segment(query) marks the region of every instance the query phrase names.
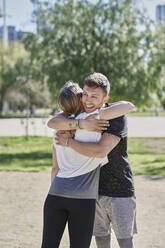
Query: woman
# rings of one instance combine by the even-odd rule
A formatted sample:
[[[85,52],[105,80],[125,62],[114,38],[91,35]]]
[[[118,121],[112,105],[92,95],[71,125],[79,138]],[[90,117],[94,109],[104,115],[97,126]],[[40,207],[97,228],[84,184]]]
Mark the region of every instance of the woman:
[[[70,243],[70,248],[88,248],[90,245],[92,235],[95,211],[95,204],[98,192],[99,170],[101,163],[106,163],[104,158],[91,158],[81,155],[68,147],[62,147],[54,144],[53,149],[53,155],[52,182],[44,207],[44,224],[42,248],[55,248],[59,247],[60,241],[67,222],[69,231]],[[131,110],[129,103],[123,109],[123,105],[117,104],[99,111],[97,110],[91,113],[85,113],[82,108],[81,99],[82,90],[77,84],[70,82],[61,90],[59,97],[59,106],[63,111],[65,116],[70,116],[74,114],[79,124],[79,120],[84,119],[93,114],[99,114],[103,120],[104,116],[108,119],[112,119],[127,113]],[[95,132],[91,132],[80,129],[75,132],[75,139],[83,141],[98,142],[101,137],[101,133]]]

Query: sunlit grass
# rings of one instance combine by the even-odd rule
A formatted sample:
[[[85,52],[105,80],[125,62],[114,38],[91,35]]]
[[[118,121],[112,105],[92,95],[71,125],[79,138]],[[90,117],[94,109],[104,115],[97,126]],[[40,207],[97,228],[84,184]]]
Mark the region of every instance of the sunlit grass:
[[[165,111],[162,111],[158,113],[154,111],[148,111],[144,112],[138,111],[137,112],[133,111],[129,113],[128,112],[128,116],[133,117],[159,117],[160,116],[165,117]]]
[[[31,172],[50,171],[51,165],[52,137],[31,137],[28,141],[23,137],[11,137],[9,138],[1,138],[0,143],[0,171],[16,171]],[[165,176],[165,138],[130,138],[128,144],[128,152],[131,165],[134,175],[158,175]]]
[[[132,169],[135,175],[158,175],[165,176],[165,138],[130,138],[129,141],[128,150],[129,156],[131,163]]]
[[[28,141],[23,137],[13,137],[9,138],[1,138],[0,145],[0,170],[11,171],[36,171],[36,172],[49,170],[49,169],[51,165],[51,156],[52,138],[48,137],[30,137]]]

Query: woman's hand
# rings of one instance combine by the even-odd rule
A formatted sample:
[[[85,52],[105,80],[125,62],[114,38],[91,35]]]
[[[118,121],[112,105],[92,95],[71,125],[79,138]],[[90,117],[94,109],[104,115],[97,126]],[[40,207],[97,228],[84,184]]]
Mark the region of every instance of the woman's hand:
[[[68,131],[62,132],[60,131],[56,133],[56,137],[55,138],[57,146],[58,145],[64,146],[66,146],[64,147],[69,146],[69,139],[73,138],[72,137],[72,134]]]

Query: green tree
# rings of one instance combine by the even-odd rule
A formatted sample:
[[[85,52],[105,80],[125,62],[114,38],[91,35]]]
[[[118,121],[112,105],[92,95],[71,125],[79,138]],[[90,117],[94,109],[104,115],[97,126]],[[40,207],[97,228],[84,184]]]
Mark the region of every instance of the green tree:
[[[14,44],[4,51],[3,49],[0,50],[1,54],[1,61],[0,65],[1,69],[0,78],[0,110],[2,111],[3,102],[7,101],[10,106],[13,110],[26,108],[30,105],[34,104],[37,106],[44,107],[49,105],[49,101],[50,95],[46,85],[36,80],[33,80],[33,68],[28,54],[22,45],[17,43],[18,44]]]
[[[156,26],[155,33],[155,37],[157,37],[156,41],[157,43],[156,50],[154,47],[153,52],[153,59],[155,60],[155,64],[158,63],[160,64],[161,70],[160,77],[157,83],[157,94],[159,98],[160,102],[164,109],[165,111],[165,55],[164,57],[165,51],[165,21],[158,25],[160,26]]]
[[[43,8],[40,0],[40,7],[35,13],[40,24],[40,31],[37,35],[31,34],[25,42],[25,46],[31,55],[31,59],[36,77],[47,83],[52,93],[52,97],[57,95],[60,87],[68,80],[78,81],[81,86],[85,76],[95,71],[103,73],[110,79],[112,88],[111,97],[112,100],[126,99],[131,100],[138,106],[148,105],[152,103],[152,96],[157,93],[158,83],[161,72],[161,62],[158,56],[154,57],[153,49],[158,53],[160,46],[157,41],[157,38],[151,30],[151,22],[132,6],[132,0],[122,0],[106,1],[100,0],[95,3],[85,0],[58,0],[54,6],[46,4]]]
[[[0,111],[2,110],[2,106],[4,98],[4,96],[10,85],[15,82],[15,80],[18,75],[23,69],[23,65],[19,61],[27,57],[27,53],[24,48],[22,44],[17,43],[13,43],[8,49],[4,49],[1,43],[0,46]],[[16,62],[18,61],[18,63],[16,66]]]

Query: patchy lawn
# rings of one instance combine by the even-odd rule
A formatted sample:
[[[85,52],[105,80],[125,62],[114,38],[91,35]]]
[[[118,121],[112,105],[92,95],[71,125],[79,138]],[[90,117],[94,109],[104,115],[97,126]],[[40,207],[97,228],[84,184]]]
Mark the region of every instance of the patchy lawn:
[[[27,142],[24,137],[8,137],[2,138],[1,136],[0,145],[0,171],[15,171],[32,172],[49,171],[51,166],[52,138],[48,137],[31,137]],[[136,175],[156,175],[165,176],[165,138],[130,138],[128,144],[128,152],[133,172]]]

